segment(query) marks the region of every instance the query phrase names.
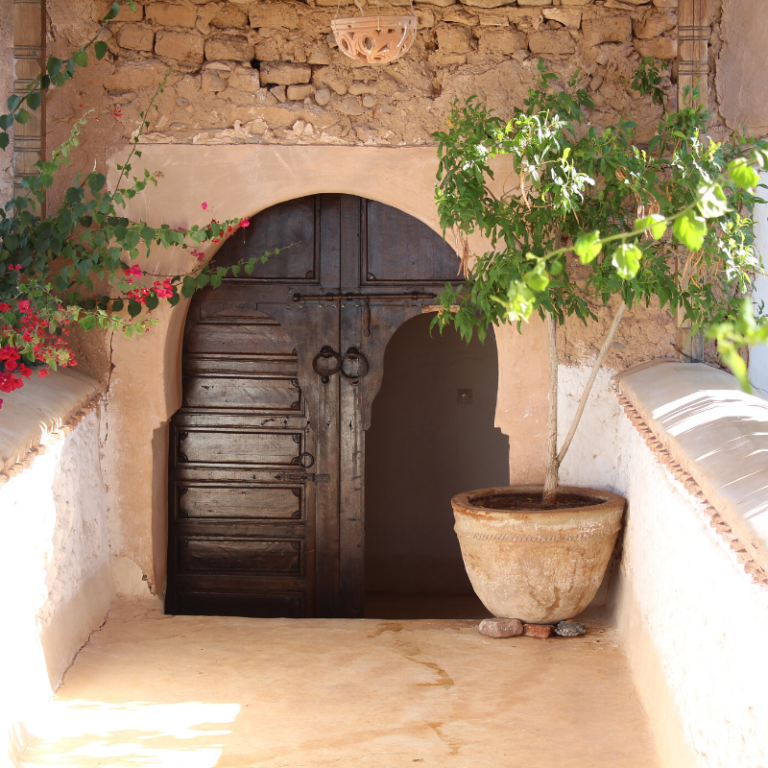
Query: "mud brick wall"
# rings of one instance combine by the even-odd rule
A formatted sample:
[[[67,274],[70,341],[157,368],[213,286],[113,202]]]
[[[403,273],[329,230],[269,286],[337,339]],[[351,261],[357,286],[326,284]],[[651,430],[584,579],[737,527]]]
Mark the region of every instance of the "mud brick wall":
[[[636,119],[643,132],[654,126],[661,111],[647,99],[638,99],[627,89],[631,74],[643,55],[671,62],[676,55],[676,0],[462,0],[418,0],[413,7],[419,22],[418,37],[410,52],[400,61],[383,67],[358,64],[338,52],[329,24],[337,12],[337,0],[229,2],[183,0],[138,4],[135,14],[124,8],[104,36],[110,49],[105,60],[78,73],[74,91],[66,88],[49,99],[54,141],[63,137],[54,125],[92,107],[103,124],[98,131],[115,140],[133,133],[156,85],[170,67],[172,71],[145,140],[151,142],[217,143],[256,142],[389,145],[394,146],[428,144],[446,116],[454,99],[476,94],[502,114],[521,103],[533,78],[539,56],[554,70],[567,77],[579,68],[597,106],[596,124],[613,120],[617,111]],[[49,52],[62,54],[88,37],[108,3],[83,0],[50,0]],[[409,12],[407,0],[399,0],[396,6],[380,4],[381,14]],[[358,15],[358,9],[341,0],[338,15]],[[378,6],[367,0],[366,14],[375,14]],[[664,84],[672,96],[672,83],[668,78]]]
[[[454,100],[476,94],[501,114],[507,114],[524,99],[534,81],[539,57],[565,79],[578,70],[597,107],[591,121],[597,125],[612,123],[618,113],[637,121],[641,138],[654,130],[662,110],[628,89],[631,76],[643,56],[653,56],[668,65],[663,85],[674,105],[677,40],[677,0],[462,0],[418,0],[412,5],[419,21],[418,37],[411,50],[398,62],[384,66],[364,66],[339,53],[329,27],[336,14],[358,15],[357,7],[345,0],[256,0],[180,0],[138,3],[135,14],[124,8],[103,35],[110,49],[105,59],[77,72],[74,83],[48,96],[48,147],[56,146],[68,135],[74,118],[90,113],[81,146],[72,155],[72,172],[92,169],[134,135],[157,85],[170,69],[166,86],[149,118],[152,124],[140,141],[157,145],[182,143],[199,145],[248,143],[380,146],[421,146],[434,144],[431,134],[444,124]],[[621,368],[647,358],[674,355],[674,323],[668,312],[654,308],[628,313],[608,361],[610,367]],[[96,32],[97,22],[109,6],[107,0],[48,0],[48,54],[66,55]],[[597,353],[612,313],[601,310],[601,323],[586,328],[575,319],[559,330],[562,362],[569,363]],[[397,6],[382,4],[379,13],[410,13],[409,0],[397,0]],[[376,13],[375,0],[360,0],[368,16]]]

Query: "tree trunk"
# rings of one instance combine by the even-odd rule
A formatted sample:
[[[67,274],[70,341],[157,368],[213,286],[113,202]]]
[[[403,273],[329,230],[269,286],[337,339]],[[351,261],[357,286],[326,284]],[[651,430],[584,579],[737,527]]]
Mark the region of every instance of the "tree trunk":
[[[559,463],[557,453],[557,421],[558,399],[558,361],[557,338],[557,325],[553,316],[548,314],[546,318],[548,337],[549,363],[549,398],[547,460],[542,503],[544,507],[552,507],[556,500],[559,472]]]
[[[569,448],[581,418],[598,372],[613,342],[619,325],[626,309],[626,305],[623,301],[615,315],[608,334],[596,359],[582,395],[581,399],[569,431],[557,457],[557,467],[561,465]]]

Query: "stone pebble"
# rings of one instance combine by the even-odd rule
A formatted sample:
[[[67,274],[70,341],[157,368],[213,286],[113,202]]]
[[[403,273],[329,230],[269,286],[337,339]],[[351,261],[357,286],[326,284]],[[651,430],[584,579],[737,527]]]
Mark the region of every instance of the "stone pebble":
[[[490,618],[482,621],[479,625],[479,632],[486,636],[494,638],[505,638],[518,636],[523,634],[523,623],[517,619],[501,618]]]
[[[554,629],[552,625],[542,624],[523,624],[523,633],[525,636],[540,639],[544,639],[550,637]]]
[[[586,635],[586,627],[581,623],[573,621],[560,621],[555,628],[555,633],[561,637],[576,637]]]

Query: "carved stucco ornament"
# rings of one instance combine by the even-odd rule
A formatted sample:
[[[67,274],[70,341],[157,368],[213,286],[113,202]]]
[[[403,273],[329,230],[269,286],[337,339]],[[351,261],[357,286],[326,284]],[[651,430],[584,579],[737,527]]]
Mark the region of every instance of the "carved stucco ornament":
[[[417,30],[417,19],[415,15],[381,16],[377,15],[348,18],[339,18],[332,20],[331,26],[340,51],[352,59],[370,64],[386,64],[401,58],[410,48],[416,38]]]

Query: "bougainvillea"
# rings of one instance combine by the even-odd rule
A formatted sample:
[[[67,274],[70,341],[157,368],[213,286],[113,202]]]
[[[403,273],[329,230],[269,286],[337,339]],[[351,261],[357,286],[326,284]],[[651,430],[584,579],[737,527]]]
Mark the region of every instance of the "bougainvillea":
[[[225,268],[206,268],[205,245],[217,245],[250,222],[246,219],[212,220],[207,225],[186,228],[152,227],[143,221],[130,221],[124,213],[126,203],[151,184],[157,184],[157,177],[147,170],[135,175],[132,166],[133,157],[140,157],[139,140],[157,109],[155,101],[166,85],[167,73],[141,116],[142,121],[125,164],[116,166],[120,173],[114,189],[107,188],[105,175],[97,171],[73,179],[57,209],[42,215],[43,204],[57,174],[66,173],[71,150],[77,146],[88,115],[75,121],[68,140],[35,166],[35,173],[22,179],[23,193],[0,207],[0,392],[10,392],[21,387],[37,367],[43,376],[49,369],[77,365],[68,341],[70,330],[76,323],[82,330],[110,329],[130,335],[146,332],[155,322],[151,313],[163,300],[173,306],[207,284],[217,288],[227,275],[251,274],[257,261],[264,261],[278,250]],[[77,67],[87,66],[89,49],[99,60],[107,53],[106,43],[97,39],[102,29],[119,13],[119,3],[114,3],[102,20],[100,31],[67,59],[49,58],[44,72],[29,85],[24,95],[13,94],[8,101],[9,114],[0,115],[0,150],[9,146],[9,130],[14,123],[25,124],[29,119],[29,109],[39,109],[44,92],[62,86],[73,77]],[[149,275],[139,266],[138,259],[154,246],[186,248],[194,259],[189,273],[170,277]],[[94,282],[111,284],[108,294],[97,295]],[[208,202],[201,202],[202,211],[210,211]],[[118,108],[109,113],[111,117],[120,117]]]

